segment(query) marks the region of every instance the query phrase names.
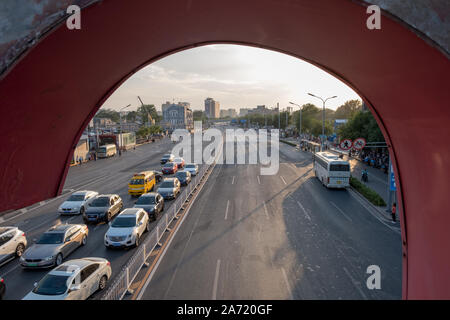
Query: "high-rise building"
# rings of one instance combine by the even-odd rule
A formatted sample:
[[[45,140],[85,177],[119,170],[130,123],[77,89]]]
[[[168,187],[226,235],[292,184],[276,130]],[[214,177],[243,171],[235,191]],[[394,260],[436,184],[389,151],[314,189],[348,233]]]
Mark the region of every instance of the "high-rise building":
[[[168,101],[166,104],[163,104],[163,127],[173,129],[181,128],[189,130],[193,128],[193,113],[190,107],[190,103],[186,102],[179,102],[178,104],[170,103],[170,105],[167,105]]]
[[[205,99],[205,113],[208,118],[219,118],[220,116],[220,103],[212,98],[209,98]]]

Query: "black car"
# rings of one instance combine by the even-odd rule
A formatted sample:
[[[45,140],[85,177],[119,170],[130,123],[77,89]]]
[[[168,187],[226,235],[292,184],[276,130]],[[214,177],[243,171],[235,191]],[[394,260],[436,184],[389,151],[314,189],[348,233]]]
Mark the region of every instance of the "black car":
[[[154,171],[156,182],[157,183],[163,180],[163,173],[159,171]]]
[[[119,195],[113,194],[109,194],[107,195],[100,195],[96,196],[92,202],[90,202],[88,206],[83,215],[83,219],[85,223],[94,222],[104,221],[109,222],[112,218],[114,216],[121,212],[123,208],[123,202]]]
[[[163,156],[160,161],[161,164],[164,164],[168,162],[172,162],[175,158],[176,157],[172,154],[167,154],[163,155]]]
[[[188,171],[180,171],[176,173],[175,176],[180,181],[181,185],[188,185],[191,181],[191,173]]]
[[[4,294],[5,296],[6,287],[4,283],[4,279],[0,277],[0,300],[3,300]]]
[[[150,192],[152,193],[146,193],[140,196],[135,205],[134,204],[134,208],[141,208],[145,210],[149,216],[150,219],[154,221],[158,216],[164,209],[164,198],[159,193],[155,192]]]

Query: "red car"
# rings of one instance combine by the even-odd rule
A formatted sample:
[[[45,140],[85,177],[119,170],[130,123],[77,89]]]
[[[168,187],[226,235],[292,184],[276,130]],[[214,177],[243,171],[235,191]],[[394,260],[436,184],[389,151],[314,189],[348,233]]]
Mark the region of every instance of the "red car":
[[[177,172],[178,170],[178,165],[174,162],[169,162],[163,165],[162,170],[163,174],[172,174]]]
[[[178,165],[176,166],[180,169],[183,168],[185,164],[185,160],[182,158],[176,158],[172,161]]]

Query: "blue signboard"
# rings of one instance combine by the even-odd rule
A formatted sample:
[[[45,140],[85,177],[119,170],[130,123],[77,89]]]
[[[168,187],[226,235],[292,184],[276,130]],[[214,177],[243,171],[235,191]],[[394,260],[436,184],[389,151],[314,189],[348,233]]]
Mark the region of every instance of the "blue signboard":
[[[394,172],[391,164],[390,173],[390,190],[392,191],[396,191],[396,186]]]

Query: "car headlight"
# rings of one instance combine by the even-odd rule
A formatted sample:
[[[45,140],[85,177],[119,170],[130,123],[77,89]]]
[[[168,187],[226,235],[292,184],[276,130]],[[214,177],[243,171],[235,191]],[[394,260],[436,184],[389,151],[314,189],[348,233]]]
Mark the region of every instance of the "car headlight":
[[[45,261],[49,261],[53,259],[53,256],[50,256],[43,259]]]
[[[23,255],[20,257],[20,261],[25,261],[25,259]]]

